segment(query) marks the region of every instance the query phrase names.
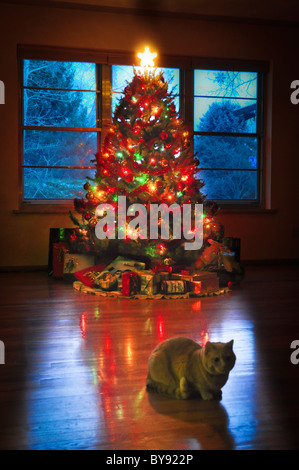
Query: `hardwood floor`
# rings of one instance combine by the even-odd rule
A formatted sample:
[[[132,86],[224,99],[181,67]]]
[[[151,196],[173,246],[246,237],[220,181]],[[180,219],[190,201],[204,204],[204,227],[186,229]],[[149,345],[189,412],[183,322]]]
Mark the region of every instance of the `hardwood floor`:
[[[0,273],[1,293],[0,338],[5,344],[5,365],[0,365],[0,449],[83,449],[132,450],[261,449],[299,449],[299,366],[291,363],[291,342],[299,338],[299,277],[298,266],[280,267],[248,267],[241,287],[223,296],[180,301],[160,300],[143,302],[138,300],[104,299],[74,291],[71,285],[47,277],[46,273]],[[187,336],[199,342],[235,340],[234,346],[237,362],[224,389],[222,401],[205,402],[197,400],[180,401],[145,392],[148,355],[159,342],[175,335]]]

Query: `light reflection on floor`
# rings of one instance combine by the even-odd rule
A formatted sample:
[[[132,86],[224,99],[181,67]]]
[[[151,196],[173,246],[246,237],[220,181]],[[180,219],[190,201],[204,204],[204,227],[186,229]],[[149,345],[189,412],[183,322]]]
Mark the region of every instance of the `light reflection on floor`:
[[[61,448],[67,448],[75,440],[81,448],[100,448],[109,445],[113,448],[129,448],[133,441],[138,449],[138,439],[143,436],[142,444],[145,448],[152,449],[170,445],[174,442],[182,448],[191,449],[209,448],[216,445],[220,448],[238,448],[239,442],[251,444],[256,438],[256,425],[260,411],[255,408],[256,385],[259,379],[256,375],[256,353],[254,329],[250,319],[242,317],[242,311],[235,309],[231,298],[221,319],[209,312],[202,316],[202,308],[207,306],[205,299],[187,303],[186,314],[194,326],[192,331],[184,332],[184,315],[177,321],[172,316],[171,305],[168,301],[152,310],[152,306],[144,306],[140,313],[141,336],[134,335],[136,318],[130,314],[127,304],[122,307],[118,304],[114,312],[102,311],[100,302],[91,303],[80,313],[77,328],[74,327],[72,317],[66,330],[68,346],[65,351],[59,349],[59,339],[56,335],[55,322],[48,330],[47,342],[57,341],[57,353],[52,357],[45,351],[39,362],[32,366],[31,374],[35,375],[36,385],[27,392],[30,449],[51,448],[51,441],[56,442],[56,434],[60,433]],[[234,338],[234,348],[237,358],[236,364],[224,389],[222,403],[176,402],[148,394],[144,388],[148,362],[138,363],[138,357],[147,357],[155,345],[163,340],[176,335],[187,335],[203,345],[209,340],[226,342]],[[157,438],[153,441],[152,436],[147,439],[148,429],[157,428]],[[169,413],[169,405],[177,407],[176,417]],[[51,395],[52,387],[47,387],[52,381],[56,395]],[[168,439],[161,437],[164,429],[168,434]],[[208,438],[213,433],[213,441]],[[45,418],[45,406],[48,410]]]

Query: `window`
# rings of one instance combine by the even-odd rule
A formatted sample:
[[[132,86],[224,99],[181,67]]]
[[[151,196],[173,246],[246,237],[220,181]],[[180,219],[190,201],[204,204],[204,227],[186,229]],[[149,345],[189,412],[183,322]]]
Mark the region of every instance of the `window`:
[[[261,111],[261,101],[259,91],[259,82],[260,78],[258,72],[251,72],[195,69],[194,74],[194,116],[193,120],[194,134],[194,149],[198,154],[201,169],[200,176],[205,182],[204,189],[209,198],[223,202],[257,202],[259,198],[260,175],[261,123],[260,117]]]
[[[63,200],[83,196],[83,186],[87,175],[94,176],[94,171],[91,161],[98,148],[100,128],[100,95],[98,75],[100,71],[96,65],[92,63],[64,62],[39,60],[23,60],[23,124],[22,128],[23,150],[23,182],[24,200]]]
[[[124,64],[133,63],[134,59],[103,53],[94,56],[90,54],[90,62],[79,59],[75,61],[57,60],[41,60],[42,51],[38,51],[37,58],[31,58],[21,55],[22,73],[22,112],[21,133],[23,202],[48,203],[70,202],[73,198],[86,196],[83,187],[87,176],[94,177],[95,166],[92,161],[110,124],[113,112],[126,85],[133,75],[133,66]],[[222,207],[257,206],[261,200],[263,124],[262,114],[263,104],[263,67],[236,67],[229,64],[216,67],[212,61],[206,66],[192,59],[187,63],[186,58],[181,62],[177,59],[174,67],[162,68],[170,90],[175,96],[176,109],[180,111],[194,132],[194,149],[200,162],[200,177],[205,181],[204,192],[208,198],[218,201]],[[172,58],[167,63],[171,64]]]

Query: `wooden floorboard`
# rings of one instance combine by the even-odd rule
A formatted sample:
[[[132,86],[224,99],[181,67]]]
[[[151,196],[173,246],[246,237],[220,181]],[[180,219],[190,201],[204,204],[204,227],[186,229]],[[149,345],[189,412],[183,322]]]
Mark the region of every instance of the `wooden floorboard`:
[[[178,450],[215,449],[299,449],[299,367],[290,362],[290,343],[299,338],[299,272],[296,266],[247,267],[245,278],[240,287],[223,296],[185,300],[133,300],[105,299],[75,291],[71,285],[51,279],[44,273],[0,273],[0,338],[5,344],[5,365],[0,365],[0,449],[36,449]],[[160,341],[178,335],[187,336],[201,343],[208,338],[212,341],[228,341],[233,339],[237,362],[223,391],[222,401],[205,402],[198,400],[181,401],[146,392],[145,381],[149,354]]]

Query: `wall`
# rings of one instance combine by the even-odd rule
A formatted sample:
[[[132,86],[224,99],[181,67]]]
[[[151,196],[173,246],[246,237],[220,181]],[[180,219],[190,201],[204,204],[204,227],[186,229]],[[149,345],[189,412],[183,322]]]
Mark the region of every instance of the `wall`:
[[[268,189],[270,212],[251,213],[245,212],[224,212],[218,217],[226,226],[226,235],[240,237],[242,241],[242,258],[247,260],[288,259],[299,258],[298,240],[299,223],[296,217],[298,210],[295,193],[298,182],[298,151],[299,107],[290,103],[290,83],[299,77],[296,45],[298,30],[293,26],[231,22],[143,16],[71,9],[1,4],[0,9],[1,26],[0,37],[0,78],[5,84],[5,105],[0,105],[0,153],[1,165],[0,206],[2,226],[0,232],[0,243],[1,249],[0,266],[35,266],[47,264],[49,227],[72,227],[68,214],[31,214],[13,213],[18,207],[18,109],[17,44],[43,45],[115,50],[136,51],[148,43],[161,53],[225,58],[269,60],[273,68],[272,83],[269,89],[272,111],[267,127],[267,151],[272,159],[266,170],[271,173],[271,185]]]

